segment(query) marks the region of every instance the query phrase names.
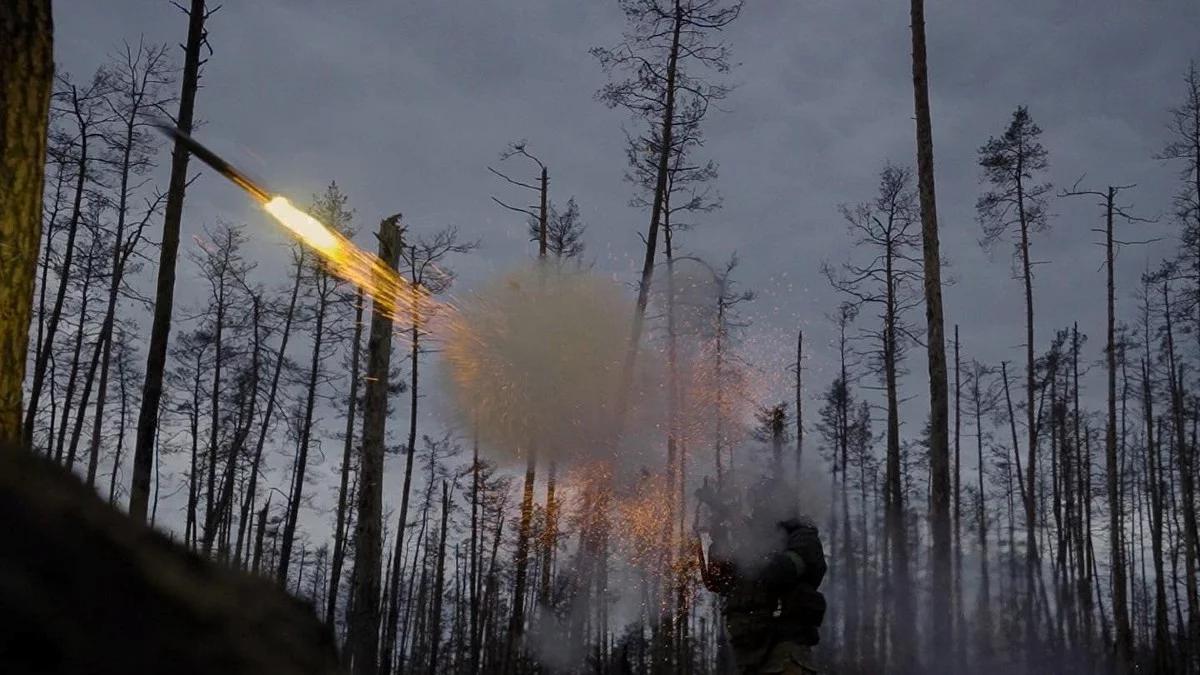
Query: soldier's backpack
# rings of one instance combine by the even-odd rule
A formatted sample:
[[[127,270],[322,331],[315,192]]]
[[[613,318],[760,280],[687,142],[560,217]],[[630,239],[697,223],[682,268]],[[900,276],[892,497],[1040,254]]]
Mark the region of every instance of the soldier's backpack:
[[[787,532],[787,555],[797,563],[796,567],[800,572],[800,582],[781,598],[781,611],[779,619],[782,623],[789,624],[792,630],[803,637],[806,644],[815,645],[819,640],[818,630],[822,623],[826,610],[826,599],[818,589],[827,571],[827,566],[818,530],[812,523],[798,520],[792,520],[781,524]]]

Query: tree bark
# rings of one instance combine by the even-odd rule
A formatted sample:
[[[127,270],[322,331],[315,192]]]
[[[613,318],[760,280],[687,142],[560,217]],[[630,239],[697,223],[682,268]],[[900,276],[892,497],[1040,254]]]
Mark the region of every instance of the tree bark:
[[[5,252],[0,258],[0,324],[0,447],[31,446],[31,435],[22,431],[22,400],[37,253],[41,238],[43,174],[46,150],[46,132],[53,70],[53,26],[50,0],[15,0],[0,5],[0,204],[0,246]]]
[[[368,350],[367,370],[363,414],[363,441],[361,450],[357,504],[358,515],[355,530],[355,585],[346,650],[353,675],[376,675],[378,665],[379,599],[382,545],[381,532],[384,440],[387,412],[387,388],[395,298],[386,297],[374,299]],[[382,220],[379,235],[379,256],[385,266],[393,270],[397,267],[402,243],[397,223],[400,215]]]
[[[345,433],[338,502],[335,518],[335,532],[330,572],[328,596],[325,611],[325,623],[332,627],[334,622],[337,599],[346,546],[345,536],[350,466],[352,461],[352,453],[359,381],[363,308],[365,303],[363,289],[359,286],[355,301],[355,327],[352,340],[351,355],[350,387],[347,405],[347,421]]]
[[[932,544],[932,583],[936,585],[950,584],[952,580],[951,558],[950,495],[948,420],[948,393],[940,269],[939,239],[934,180],[933,146],[928,89],[924,11],[924,0],[911,0],[911,17],[914,95],[915,101],[919,196],[921,208],[925,304],[927,324],[926,335],[930,400],[930,469],[931,491],[930,509]],[[930,628],[935,641],[949,637],[952,621],[947,593],[933,593],[930,611]],[[935,656],[947,653],[935,643]]]

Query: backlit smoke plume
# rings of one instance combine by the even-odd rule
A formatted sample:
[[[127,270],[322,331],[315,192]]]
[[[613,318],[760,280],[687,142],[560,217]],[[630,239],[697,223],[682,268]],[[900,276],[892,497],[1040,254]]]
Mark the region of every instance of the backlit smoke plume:
[[[561,272],[548,268],[516,270],[493,281],[465,300],[437,331],[444,336],[443,361],[453,401],[463,424],[477,429],[484,444],[509,458],[535,452],[541,457],[574,460],[611,459],[622,437],[627,450],[631,444],[622,431],[639,430],[658,424],[654,403],[659,387],[642,358],[631,392],[620,392],[629,336],[629,303],[614,283],[583,273]],[[626,414],[620,419],[620,396],[627,396]]]

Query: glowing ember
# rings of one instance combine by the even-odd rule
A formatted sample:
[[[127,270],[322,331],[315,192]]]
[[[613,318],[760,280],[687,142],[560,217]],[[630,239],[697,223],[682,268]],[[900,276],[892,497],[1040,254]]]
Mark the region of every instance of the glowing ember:
[[[263,205],[266,211],[322,258],[329,273],[361,287],[397,320],[401,311],[408,315],[424,309],[424,300],[429,294],[425,289],[415,287],[396,272],[384,265],[378,257],[362,250],[345,237],[294,205],[285,197],[276,196],[180,129],[165,120],[157,120],[155,125],[196,157],[238,186]]]
[[[264,204],[264,208],[280,223],[307,244],[327,258],[336,255],[342,248],[341,242],[334,232],[307,213],[293,206],[287,198],[280,196],[276,196]]]
[[[410,320],[418,308],[423,315],[431,311],[428,290],[413,285],[396,271],[389,268],[374,254],[364,251],[340,233],[324,224],[306,212],[296,207],[285,197],[275,196],[263,203],[264,209],[289,231],[323,260],[329,273],[363,288],[364,292],[380,303],[396,321]]]

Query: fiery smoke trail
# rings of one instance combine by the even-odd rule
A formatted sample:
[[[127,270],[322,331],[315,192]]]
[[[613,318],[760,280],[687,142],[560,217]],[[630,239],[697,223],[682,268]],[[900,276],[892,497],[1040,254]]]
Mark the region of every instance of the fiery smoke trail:
[[[564,492],[578,491],[609,507],[591,509],[591,518],[614,517],[620,524],[613,544],[635,566],[645,570],[689,564],[689,560],[672,556],[674,541],[663,532],[675,493],[659,477],[639,481],[632,490],[613,495],[613,451],[617,443],[616,429],[623,427],[613,406],[627,334],[624,322],[614,318],[626,316],[625,302],[614,285],[592,277],[541,268],[513,273],[495,282],[461,310],[449,301],[434,302],[428,289],[415,285],[340,233],[258,183],[176,127],[162,122],[159,128],[211,168],[244,190],[293,236],[319,257],[331,274],[360,287],[397,320],[408,323],[419,316],[419,332],[434,330],[445,340],[444,358],[449,367],[451,388],[458,405],[481,430],[488,444],[505,453],[518,456],[532,450],[579,463],[578,470],[564,480]],[[633,427],[655,429],[661,406],[652,393],[663,390],[658,377],[639,384],[636,403],[626,415],[635,419]],[[624,449],[626,463],[637,463],[638,453]]]
[[[426,307],[430,295],[425,289],[415,286],[395,271],[386,266],[377,256],[362,249],[344,236],[292,204],[286,197],[275,195],[190,136],[171,124],[160,122],[157,127],[171,138],[187,147],[189,152],[248,193],[280,224],[321,258],[331,274],[360,287],[383,306],[392,308],[393,318],[399,319],[408,316],[406,309],[418,306]]]

